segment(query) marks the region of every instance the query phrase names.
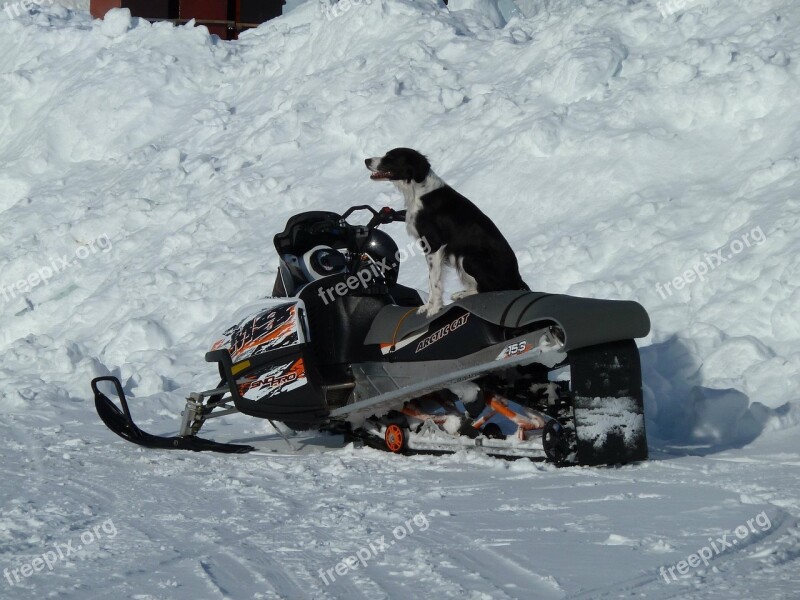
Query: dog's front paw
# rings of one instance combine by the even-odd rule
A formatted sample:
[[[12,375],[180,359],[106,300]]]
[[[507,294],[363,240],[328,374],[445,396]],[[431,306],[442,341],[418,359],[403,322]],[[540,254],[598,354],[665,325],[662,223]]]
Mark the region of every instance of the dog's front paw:
[[[441,305],[435,305],[425,304],[417,309],[417,314],[426,316],[431,317],[437,313],[442,309]]]
[[[477,294],[478,292],[474,290],[465,290],[453,293],[451,296],[452,301],[456,301],[462,299],[469,296]]]

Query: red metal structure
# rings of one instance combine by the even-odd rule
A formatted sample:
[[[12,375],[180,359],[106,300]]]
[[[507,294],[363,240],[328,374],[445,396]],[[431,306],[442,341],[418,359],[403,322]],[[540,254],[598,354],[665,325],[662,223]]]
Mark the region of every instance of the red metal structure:
[[[179,24],[185,23],[192,19],[208,28],[210,33],[218,35],[222,39],[236,39],[241,31],[255,27],[264,22],[281,15],[285,0],[90,0],[90,13],[96,18],[102,18],[111,8],[129,8],[133,16],[144,18],[151,21],[169,21]]]

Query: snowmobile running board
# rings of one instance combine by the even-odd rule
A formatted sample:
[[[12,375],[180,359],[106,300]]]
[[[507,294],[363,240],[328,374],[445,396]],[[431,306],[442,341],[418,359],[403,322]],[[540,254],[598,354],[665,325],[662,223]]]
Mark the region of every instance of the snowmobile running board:
[[[473,437],[448,435],[428,419],[421,426],[418,431],[410,433],[407,440],[405,449],[412,452],[450,453],[468,449],[492,456],[510,458],[546,459],[546,454],[542,442],[541,430],[530,439],[520,440],[511,435],[498,438],[494,438],[483,435]],[[365,433],[376,438],[382,438],[385,434],[373,425],[365,427]]]
[[[241,454],[255,450],[254,446],[223,443],[217,442],[192,435],[175,436],[171,437],[153,435],[145,432],[136,426],[131,416],[126,397],[119,379],[112,376],[97,377],[91,381],[91,387],[94,393],[96,410],[101,419],[109,429],[124,439],[144,447],[156,449],[173,449],[197,451],[208,451],[232,454]],[[99,390],[98,384],[105,381],[111,382],[114,386],[122,408],[117,407],[108,397]]]

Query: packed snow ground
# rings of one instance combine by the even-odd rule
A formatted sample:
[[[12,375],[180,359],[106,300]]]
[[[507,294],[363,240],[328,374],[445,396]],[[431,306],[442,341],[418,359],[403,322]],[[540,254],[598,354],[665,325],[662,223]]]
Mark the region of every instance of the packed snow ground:
[[[230,43],[209,37],[205,29],[146,23],[117,10],[102,22],[52,3],[13,19],[0,10],[0,351],[1,556],[2,598],[614,598],[797,598],[800,552],[800,393],[800,110],[800,6],[792,0],[694,0],[666,19],[654,2],[567,0],[452,0],[450,9],[424,1],[372,0],[330,19],[312,1]],[[202,356],[227,314],[270,291],[277,262],[270,241],[289,216],[303,210],[400,204],[392,186],[369,181],[362,159],[405,144],[427,153],[439,174],[485,209],[517,249],[523,275],[535,290],[639,301],[650,311],[654,331],[641,342],[652,461],[617,469],[568,469],[468,455],[401,457],[350,448],[322,454],[223,456],[147,452],[119,440],[98,422],[87,383],[98,374],[119,374],[133,398],[137,417],[151,432],[174,432],[184,394],[216,382]],[[671,584],[660,573],[743,525],[749,532],[737,544]],[[383,537],[397,542],[328,586],[318,574]],[[207,427],[218,440],[241,440],[273,434],[265,424],[237,416]],[[71,543],[82,550],[34,571],[41,556]],[[424,287],[424,262],[404,264],[403,282]],[[47,267],[56,274],[21,293],[12,286]],[[402,245],[408,241],[401,225],[388,228]],[[415,529],[395,540],[394,527]]]

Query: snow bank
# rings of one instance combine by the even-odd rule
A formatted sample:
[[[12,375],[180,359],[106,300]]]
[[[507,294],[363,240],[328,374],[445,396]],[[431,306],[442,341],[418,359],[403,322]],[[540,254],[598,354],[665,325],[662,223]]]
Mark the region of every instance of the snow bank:
[[[164,406],[176,406],[185,390],[214,382],[202,359],[215,319],[269,292],[276,263],[270,239],[296,211],[399,203],[393,187],[369,181],[361,159],[404,144],[427,152],[438,173],[485,209],[516,247],[524,276],[535,290],[641,301],[651,314],[654,333],[642,343],[650,434],[655,443],[697,441],[721,446],[751,440],[763,429],[792,425],[800,380],[800,244],[798,66],[800,6],[789,0],[697,2],[666,18],[651,2],[453,0],[452,11],[431,1],[372,0],[329,18],[310,2],[230,43],[209,36],[204,27],[151,24],[115,10],[102,22],[54,5],[13,19],[0,11],[0,209],[6,226],[0,233],[1,409],[93,422],[87,384],[90,375],[118,372],[137,396],[157,394]],[[423,288],[424,266],[407,262],[401,280]],[[44,284],[12,287],[47,267],[56,271]],[[404,243],[402,226],[390,230]],[[54,268],[65,255],[72,265]]]

